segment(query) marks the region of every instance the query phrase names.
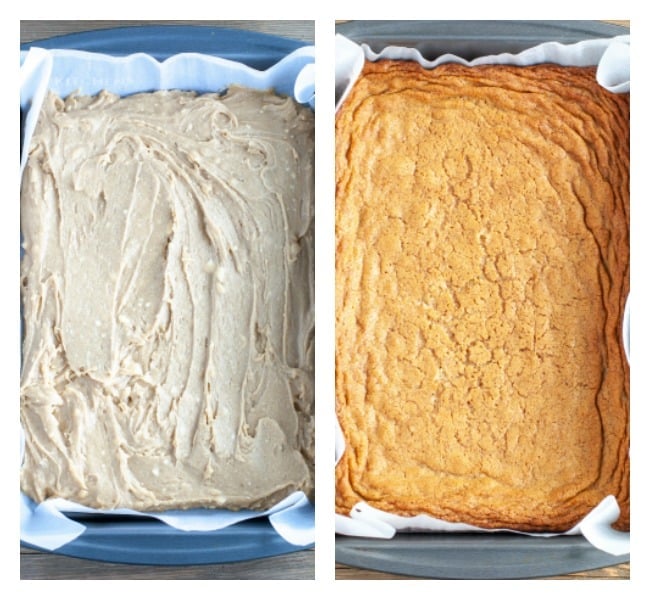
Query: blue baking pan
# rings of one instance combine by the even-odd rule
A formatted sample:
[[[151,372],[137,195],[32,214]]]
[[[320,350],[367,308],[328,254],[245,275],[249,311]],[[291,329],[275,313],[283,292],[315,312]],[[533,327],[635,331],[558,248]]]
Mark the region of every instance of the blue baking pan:
[[[117,563],[149,565],[193,565],[227,563],[269,557],[311,548],[314,544],[303,546],[290,544],[277,534],[266,518],[248,520],[217,531],[181,531],[152,518],[69,515],[87,527],[82,535],[53,552],[59,555]],[[20,50],[27,50],[33,46],[49,49],[71,49],[96,52],[118,56],[142,52],[161,60],[182,52],[197,52],[240,62],[259,70],[267,69],[295,50],[309,44],[305,42],[257,32],[205,26],[170,26],[137,26],[95,30],[64,35],[22,44]],[[44,550],[36,546],[21,543],[25,547]]]
[[[275,532],[266,518],[245,521],[217,531],[181,531],[168,526],[154,519],[133,517],[84,516],[75,519],[87,527],[81,536],[58,549],[54,553],[72,557],[128,564],[178,566],[225,563],[262,558],[304,550],[307,546],[296,546],[287,542]],[[23,542],[23,546],[44,551],[38,547]]]
[[[27,50],[33,46],[49,49],[71,49],[109,54],[115,56],[123,56],[140,52],[146,53],[159,60],[163,60],[175,54],[186,52],[195,52],[217,56],[242,63],[259,70],[267,69],[293,51],[309,43],[258,32],[203,26],[163,25],[161,26],[134,26],[104,29],[68,34],[21,44],[21,50]]]

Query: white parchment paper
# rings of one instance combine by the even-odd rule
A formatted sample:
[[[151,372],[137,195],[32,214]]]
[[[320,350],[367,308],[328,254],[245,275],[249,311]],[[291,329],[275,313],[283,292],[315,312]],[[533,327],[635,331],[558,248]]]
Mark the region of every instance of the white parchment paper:
[[[339,34],[336,38],[336,110],[341,106],[362,70],[365,60],[372,61],[383,59],[412,60],[429,69],[443,63],[454,62],[471,66],[485,64],[509,64],[521,66],[544,63],[553,63],[569,66],[597,66],[596,80],[604,87],[615,93],[624,93],[630,91],[629,35],[603,39],[588,40],[568,45],[552,42],[542,44],[515,54],[506,53],[479,57],[470,61],[451,54],[445,54],[432,61],[425,59],[416,48],[390,46],[375,54],[366,44],[360,45]],[[345,535],[380,538],[391,538],[399,531],[473,532],[482,531],[492,531],[461,523],[450,523],[424,515],[408,518],[395,515],[375,509],[362,502],[356,505],[349,516],[335,515],[335,532]],[[630,550],[630,535],[613,529],[610,525],[617,520],[621,510],[614,496],[608,496],[577,525],[570,530],[559,534],[521,534],[548,537],[555,535],[582,535],[593,545],[601,550],[617,556],[628,554]],[[626,305],[622,334],[626,351],[629,360],[629,300]],[[346,441],[337,422],[335,451],[337,463],[343,453]]]
[[[272,89],[281,94],[292,96],[301,104],[315,105],[314,82],[314,66],[315,50],[313,46],[306,46],[296,50],[265,71],[258,71],[243,64],[211,56],[193,53],[175,55],[162,62],[142,53],[121,57],[71,50],[50,50],[34,48],[21,53],[20,90],[21,109],[26,110],[21,175],[41,105],[48,89],[64,97],[74,92],[91,95],[105,89],[120,95],[163,89],[179,89],[206,92],[219,92],[234,84],[260,89]],[[251,518],[266,516],[277,533],[288,542],[297,546],[307,546],[315,542],[314,506],[302,492],[295,492],[267,511],[237,511],[202,509],[156,513],[142,513],[130,510],[97,511],[62,499],[53,499],[37,504],[21,492],[21,540],[47,550],[54,550],[77,538],[86,528],[69,517],[65,513],[86,513],[116,515],[142,515],[156,518],[170,526],[183,531],[214,531]]]

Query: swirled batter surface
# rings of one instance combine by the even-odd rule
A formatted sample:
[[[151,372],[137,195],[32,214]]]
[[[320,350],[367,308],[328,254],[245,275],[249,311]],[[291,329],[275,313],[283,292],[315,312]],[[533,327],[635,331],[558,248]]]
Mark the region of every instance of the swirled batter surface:
[[[25,253],[22,263],[24,336],[20,415],[26,439],[21,488],[37,501],[58,496],[97,508],[126,507],[144,510],[193,507],[264,508],[296,489],[311,493],[313,477],[313,113],[290,99],[270,93],[232,87],[224,96],[174,91],[139,94],[123,98],[104,92],[94,97],[46,98],[31,145],[22,187],[21,222]]]
[[[569,529],[607,495],[615,495],[621,508],[620,529],[629,527],[629,372],[621,341],[621,322],[629,285],[629,95],[613,95],[596,84],[595,69],[546,65],[523,67],[445,65],[431,70],[403,61],[369,62],[337,116],[336,410],[347,444],[337,468],[337,510],[347,514],[359,500],[400,515],[428,514],[442,519],[493,528],[554,531]]]

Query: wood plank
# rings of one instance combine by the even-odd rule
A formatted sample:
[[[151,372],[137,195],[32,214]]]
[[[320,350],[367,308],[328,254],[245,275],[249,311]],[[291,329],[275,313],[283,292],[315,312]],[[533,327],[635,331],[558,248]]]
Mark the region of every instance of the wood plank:
[[[45,21],[23,20],[20,27],[20,42],[23,43],[76,32],[116,27],[146,25],[194,25],[220,27],[226,27],[234,29],[242,29],[259,32],[312,42],[314,41],[314,21],[305,20],[299,21],[253,21],[194,21],[172,20],[146,21],[141,20],[67,21]]]
[[[630,580],[630,563],[628,562],[620,565],[559,576],[542,578],[538,579],[560,580],[579,579],[605,579]],[[351,567],[338,563],[337,562],[335,570],[335,576],[336,580],[406,580],[419,579],[416,577],[403,576]]]
[[[276,557],[233,563],[210,565],[184,566],[161,566],[129,565],[80,559],[30,550],[26,551],[21,550],[20,575],[22,580],[69,580],[146,579],[202,579],[305,580],[314,579],[314,550],[306,550]]]

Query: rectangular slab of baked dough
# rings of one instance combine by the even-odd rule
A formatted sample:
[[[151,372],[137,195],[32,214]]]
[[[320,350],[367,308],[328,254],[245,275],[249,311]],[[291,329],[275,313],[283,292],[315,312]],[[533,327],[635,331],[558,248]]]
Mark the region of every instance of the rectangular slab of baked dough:
[[[622,510],[617,528],[629,528],[629,371],[622,344],[621,323],[629,286],[629,94],[611,94],[596,83],[595,69],[542,65],[529,67],[445,65],[429,70],[405,61],[368,62],[336,119],[336,413],[345,439],[345,451],[336,467],[336,511],[347,515],[358,501],[398,515],[426,514],[452,522],[529,531],[563,531],[573,526],[607,495],[615,495]]]

